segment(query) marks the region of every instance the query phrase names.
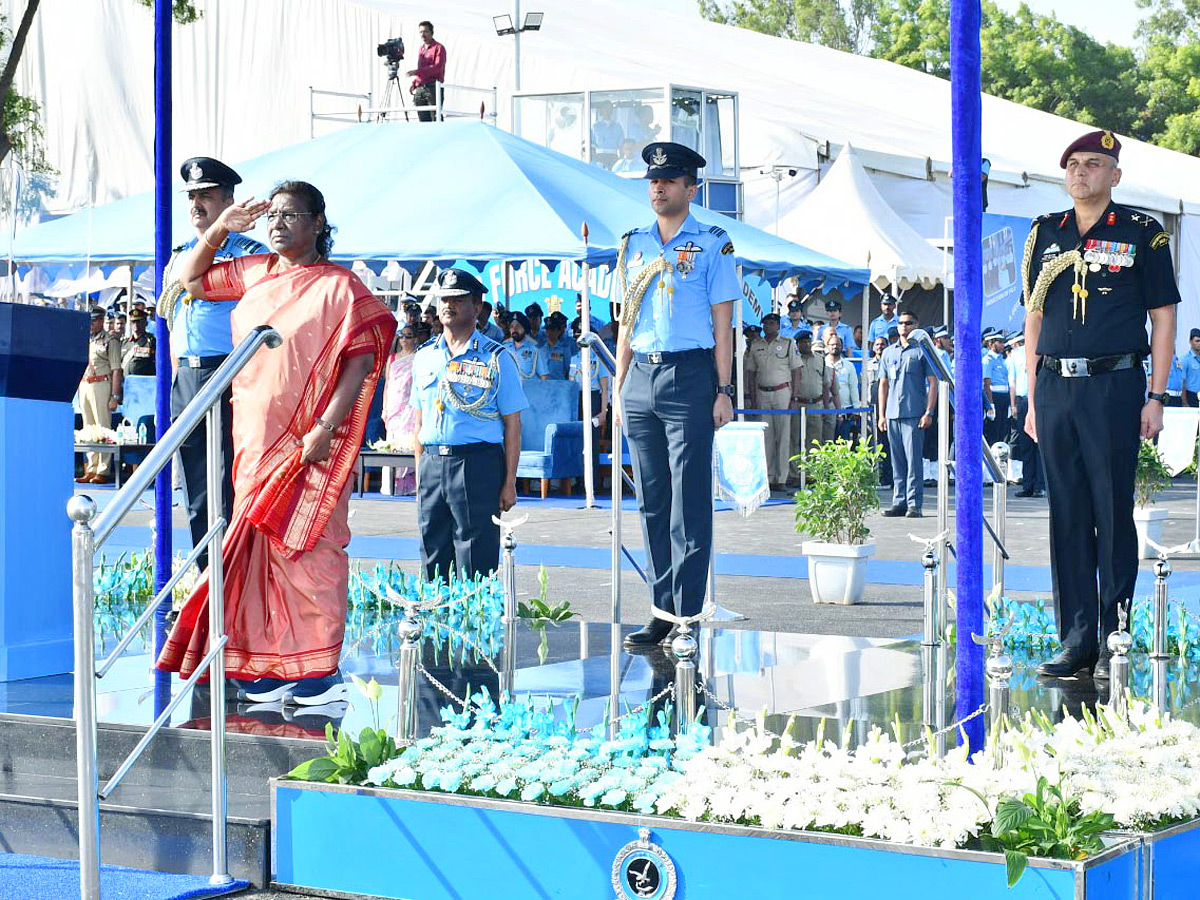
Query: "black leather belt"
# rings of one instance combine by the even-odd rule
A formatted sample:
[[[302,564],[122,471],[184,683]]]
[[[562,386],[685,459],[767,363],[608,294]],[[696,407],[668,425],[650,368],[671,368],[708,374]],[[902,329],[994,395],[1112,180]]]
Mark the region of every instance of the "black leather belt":
[[[1042,356],[1042,366],[1050,371],[1063,377],[1088,377],[1104,373],[1134,368],[1141,363],[1142,355],[1136,352],[1090,359],[1086,358],[1058,358],[1050,356]]]
[[[490,442],[474,442],[457,445],[441,444],[430,444],[424,445],[423,452],[429,454],[439,456],[465,456],[489,450],[499,450],[502,445]]]
[[[706,348],[696,348],[682,351],[659,351],[648,353],[634,352],[633,357],[636,362],[654,364],[671,364],[699,358],[712,358],[714,350]]]
[[[186,356],[178,358],[178,362],[180,366],[190,368],[211,368],[219,366],[228,357],[225,355],[219,355],[215,356]]]

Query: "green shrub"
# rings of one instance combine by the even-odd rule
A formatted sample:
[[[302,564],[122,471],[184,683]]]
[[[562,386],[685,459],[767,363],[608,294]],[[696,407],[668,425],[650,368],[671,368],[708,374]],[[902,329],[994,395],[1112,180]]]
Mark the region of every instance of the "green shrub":
[[[795,495],[795,524],[797,532],[819,541],[844,544],[863,544],[871,533],[864,523],[866,515],[878,507],[878,466],[882,456],[882,449],[862,441],[856,449],[849,441],[840,439],[817,446],[803,455],[807,487]]]
[[[1171,474],[1161,457],[1155,444],[1148,440],[1142,440],[1140,444],[1135,475],[1135,504],[1139,507],[1148,507],[1152,505],[1158,494],[1170,484]]]

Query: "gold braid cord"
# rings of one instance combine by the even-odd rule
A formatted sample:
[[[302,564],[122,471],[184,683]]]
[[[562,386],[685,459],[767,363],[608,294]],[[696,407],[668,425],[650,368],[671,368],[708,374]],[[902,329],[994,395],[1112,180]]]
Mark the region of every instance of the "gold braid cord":
[[[1043,310],[1046,297],[1051,283],[1059,276],[1069,269],[1073,269],[1077,278],[1087,271],[1081,254],[1076,250],[1071,250],[1063,253],[1044,265],[1039,273],[1027,303],[1027,310],[1034,312],[1039,312]]]
[[[164,287],[157,304],[157,314],[165,320],[169,329],[174,329],[174,318],[177,304],[179,300],[186,292],[181,283],[176,280]]]
[[[1026,308],[1030,309],[1030,268],[1038,236],[1039,224],[1037,218],[1033,222],[1025,245],[1021,268],[1022,288]]]
[[[628,284],[626,264],[626,255],[629,238],[627,234],[622,238],[617,257],[616,266],[622,298],[622,307],[620,315],[620,328],[632,330],[636,323],[644,296],[652,281],[663,273],[674,272],[673,266],[660,255],[644,269],[635,279],[632,285]]]

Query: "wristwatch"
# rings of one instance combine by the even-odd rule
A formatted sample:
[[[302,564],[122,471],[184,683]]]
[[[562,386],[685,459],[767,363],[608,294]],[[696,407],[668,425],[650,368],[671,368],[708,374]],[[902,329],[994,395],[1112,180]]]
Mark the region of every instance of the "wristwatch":
[[[1147,392],[1147,400],[1155,400],[1165,405],[1168,399],[1168,395],[1164,393]]]
[[[717,394],[724,394],[732,399],[735,393],[734,388],[731,384],[717,386]]]

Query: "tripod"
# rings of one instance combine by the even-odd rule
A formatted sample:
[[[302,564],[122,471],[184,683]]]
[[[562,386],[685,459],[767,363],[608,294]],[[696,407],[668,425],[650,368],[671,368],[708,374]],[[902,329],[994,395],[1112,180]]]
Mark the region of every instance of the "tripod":
[[[406,106],[404,91],[399,82],[398,73],[399,62],[388,61],[387,66],[388,77],[383,96],[381,111],[377,113],[376,121],[385,121],[394,96],[399,98],[399,106],[403,108],[405,122],[410,121],[410,114]]]

